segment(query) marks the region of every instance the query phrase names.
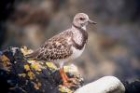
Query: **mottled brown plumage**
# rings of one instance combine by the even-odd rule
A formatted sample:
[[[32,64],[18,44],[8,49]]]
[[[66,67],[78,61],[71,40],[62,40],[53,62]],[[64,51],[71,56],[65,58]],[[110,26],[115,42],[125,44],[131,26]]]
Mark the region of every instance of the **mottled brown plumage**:
[[[92,23],[95,24],[95,22],[91,21],[87,15],[83,13],[79,13],[74,17],[72,27],[56,35],[49,39],[39,48],[32,53],[25,56],[28,58],[37,60],[52,61],[61,65],[63,62],[64,61],[68,61],[69,59],[73,59],[79,57],[83,51],[85,47],[88,38],[88,34],[86,30],[86,25],[87,27],[88,23]]]
[[[53,37],[48,40],[38,49],[34,52],[26,56],[29,58],[35,59],[38,60],[52,61],[56,61],[56,60],[68,58],[72,53],[71,47],[72,43],[68,43],[67,40],[71,38],[72,34],[68,29],[67,31],[66,31],[63,33],[61,33]]]

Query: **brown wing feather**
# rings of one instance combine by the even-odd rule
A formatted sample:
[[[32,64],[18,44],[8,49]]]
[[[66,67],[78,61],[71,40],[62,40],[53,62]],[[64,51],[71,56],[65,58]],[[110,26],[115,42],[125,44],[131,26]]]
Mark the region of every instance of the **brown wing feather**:
[[[38,60],[42,60],[49,61],[63,59],[69,57],[72,53],[71,48],[70,50],[71,46],[71,45],[67,43],[67,38],[69,38],[70,34],[69,32],[64,32],[66,33],[62,33],[58,35],[53,37],[45,42],[45,44],[44,44],[36,51],[26,56],[29,58],[37,59]]]

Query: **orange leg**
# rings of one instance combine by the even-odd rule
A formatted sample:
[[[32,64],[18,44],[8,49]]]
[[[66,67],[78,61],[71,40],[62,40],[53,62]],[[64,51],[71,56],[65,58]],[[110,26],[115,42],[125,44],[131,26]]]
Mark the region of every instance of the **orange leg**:
[[[73,77],[74,78],[69,78],[65,72],[63,66],[63,64],[60,64],[60,70],[59,70],[63,83],[64,86],[68,88],[70,88],[79,87],[80,83],[78,79]]]
[[[69,78],[68,77],[64,71],[64,68],[61,68],[60,70],[60,74],[63,81],[63,83],[68,83]]]
[[[69,78],[64,71],[64,68],[62,68],[60,69],[60,73],[63,83],[63,85],[67,87],[71,87],[75,86],[73,82],[72,83],[72,79]]]

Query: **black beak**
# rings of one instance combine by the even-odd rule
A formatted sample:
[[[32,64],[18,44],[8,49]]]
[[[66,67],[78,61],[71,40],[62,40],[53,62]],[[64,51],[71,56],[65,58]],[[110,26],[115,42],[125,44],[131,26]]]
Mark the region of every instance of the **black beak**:
[[[96,24],[98,23],[89,19],[88,23],[89,22],[91,24]]]

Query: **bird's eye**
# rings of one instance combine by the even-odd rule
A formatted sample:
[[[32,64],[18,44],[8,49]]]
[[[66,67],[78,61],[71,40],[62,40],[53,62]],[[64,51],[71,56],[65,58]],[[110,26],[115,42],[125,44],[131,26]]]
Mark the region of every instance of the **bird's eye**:
[[[81,17],[80,16],[80,20],[85,20],[85,18]]]

